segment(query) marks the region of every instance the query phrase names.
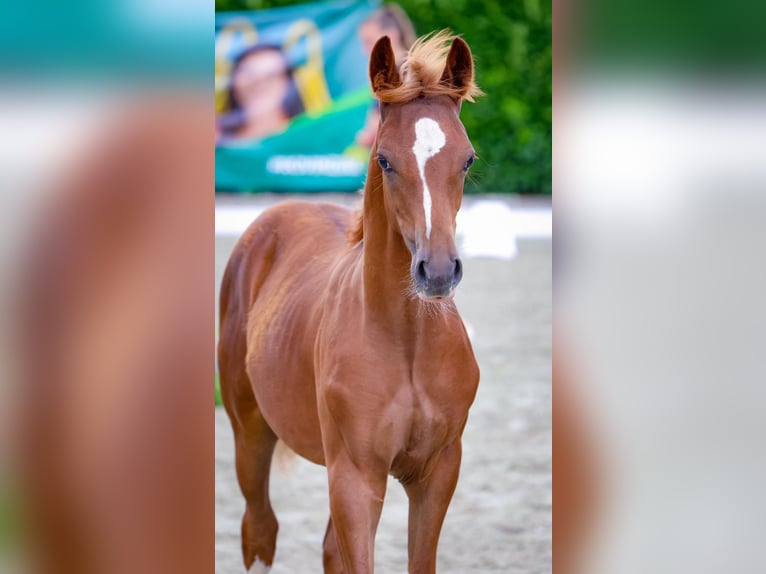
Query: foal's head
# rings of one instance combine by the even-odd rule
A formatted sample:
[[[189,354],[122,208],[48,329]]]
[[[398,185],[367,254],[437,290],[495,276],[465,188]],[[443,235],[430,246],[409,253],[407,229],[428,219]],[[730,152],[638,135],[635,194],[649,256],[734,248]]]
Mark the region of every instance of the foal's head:
[[[370,76],[374,93],[380,101],[381,119],[374,152],[381,174],[383,195],[389,223],[397,226],[412,256],[410,272],[416,293],[423,300],[450,298],[462,277],[462,266],[455,244],[456,215],[461,204],[466,174],[474,160],[474,151],[459,117],[462,100],[472,101],[480,92],[474,81],[473,59],[468,45],[459,37],[452,38],[446,31],[420,39],[413,46],[401,70],[397,69],[390,41],[387,37],[381,38],[373,48],[370,61]]]

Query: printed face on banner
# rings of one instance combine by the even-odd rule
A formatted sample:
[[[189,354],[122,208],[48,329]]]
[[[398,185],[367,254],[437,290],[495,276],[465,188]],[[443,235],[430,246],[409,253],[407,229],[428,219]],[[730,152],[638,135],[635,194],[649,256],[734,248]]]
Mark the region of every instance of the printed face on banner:
[[[326,2],[244,13],[217,13],[216,21],[216,189],[233,191],[355,191],[362,186],[377,125],[377,109],[368,84],[367,71],[369,55],[364,46],[382,34],[391,32],[380,19],[377,1],[365,3]]]

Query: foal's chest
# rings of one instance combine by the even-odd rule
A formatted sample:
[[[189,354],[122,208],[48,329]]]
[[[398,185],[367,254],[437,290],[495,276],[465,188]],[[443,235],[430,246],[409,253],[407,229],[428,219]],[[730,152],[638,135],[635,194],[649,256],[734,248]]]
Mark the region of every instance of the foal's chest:
[[[398,435],[400,439],[394,449],[391,473],[404,482],[422,476],[427,473],[428,464],[442,449],[459,435],[462,426],[451,411],[444,403],[431,397],[421,389],[412,386],[408,392],[408,409],[402,409],[395,424],[401,429]]]
[[[442,449],[460,436],[473,398],[472,381],[468,379],[461,380],[459,373],[453,372],[427,373],[419,374],[416,370],[411,379],[402,383],[393,402],[402,406],[394,413],[395,419],[391,421],[398,429],[397,435],[399,440],[396,446],[391,470],[393,475],[404,481],[427,473],[429,464]]]
[[[339,429],[345,446],[355,459],[364,459],[373,453],[376,460],[390,464],[390,473],[404,481],[427,474],[431,464],[442,450],[460,437],[478,384],[478,370],[470,344],[460,323],[452,317],[433,319],[429,322],[403,329],[395,336],[378,322],[368,323],[362,315],[357,331],[354,318],[345,323],[357,336],[347,336],[344,342],[330,336],[335,330],[320,331],[318,350],[317,388],[320,403],[330,416],[327,420]],[[352,350],[348,341],[355,343]],[[326,320],[335,319],[331,314]]]

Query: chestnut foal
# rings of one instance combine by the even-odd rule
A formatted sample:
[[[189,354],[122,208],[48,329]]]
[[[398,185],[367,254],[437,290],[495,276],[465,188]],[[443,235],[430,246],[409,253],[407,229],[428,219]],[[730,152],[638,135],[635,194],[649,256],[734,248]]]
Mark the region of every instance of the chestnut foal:
[[[461,102],[477,96],[471,51],[463,40],[443,32],[417,40],[399,71],[388,37],[379,40],[371,53],[370,76],[374,93],[380,101],[381,122],[370,161],[361,216],[337,205],[290,201],[273,206],[250,225],[234,249],[223,278],[220,303],[221,317],[218,353],[223,401],[235,432],[237,477],[247,503],[241,529],[244,563],[249,572],[267,572],[274,558],[278,525],[268,495],[271,459],[277,439],[308,460],[327,466],[331,514],[324,540],[324,572],[373,573],[375,535],[390,473],[401,481],[409,498],[409,573],[435,573],[438,536],[457,481],[461,458],[461,437],[478,385],[479,371],[466,331],[452,299],[463,270],[455,245],[455,218],[461,203],[465,175],[475,155],[459,117]]]

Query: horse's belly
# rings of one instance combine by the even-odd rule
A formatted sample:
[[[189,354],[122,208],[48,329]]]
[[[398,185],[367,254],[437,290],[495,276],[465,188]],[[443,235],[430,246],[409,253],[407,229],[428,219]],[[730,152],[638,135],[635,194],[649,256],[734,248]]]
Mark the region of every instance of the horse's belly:
[[[308,306],[303,307],[293,302],[301,300],[299,288],[292,287],[290,296],[281,300],[278,293],[267,290],[252,308],[248,331],[247,369],[257,403],[264,417],[277,436],[297,453],[313,462],[323,464],[323,453],[317,409],[313,362],[313,344],[315,331]]]
[[[290,367],[288,362],[282,368],[274,366],[256,367],[249,373],[256,399],[264,417],[277,436],[295,452],[305,458],[318,464],[324,464],[324,457],[317,411],[313,376],[309,375],[305,369]]]

